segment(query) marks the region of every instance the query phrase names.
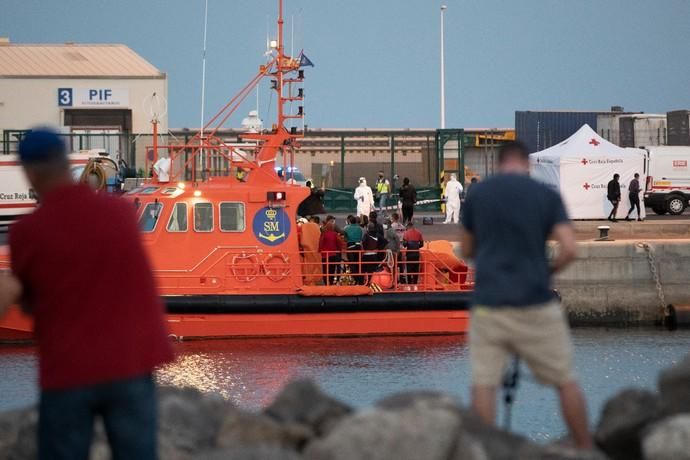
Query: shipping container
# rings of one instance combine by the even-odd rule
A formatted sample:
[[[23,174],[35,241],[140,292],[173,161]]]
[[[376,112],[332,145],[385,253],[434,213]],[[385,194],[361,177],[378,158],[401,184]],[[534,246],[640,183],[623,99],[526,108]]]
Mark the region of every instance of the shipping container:
[[[601,114],[597,115],[597,133],[603,138],[616,145],[620,145],[620,137],[619,133],[620,129],[620,123],[619,119],[621,115],[618,113],[609,113],[605,114]]]
[[[569,137],[585,124],[589,124],[591,128],[596,129],[597,112],[527,111],[515,111],[515,118],[516,138],[526,144],[531,152],[539,151],[555,145]]]
[[[639,114],[637,115],[627,116],[621,117],[621,121],[625,118],[629,118],[633,120],[632,125],[632,140],[631,145],[624,145],[620,144],[621,147],[645,147],[667,145],[667,123],[665,114]]]
[[[574,134],[582,125],[587,124],[598,133],[597,118],[602,115],[621,115],[623,112],[589,111],[515,111],[515,118],[516,138],[526,144],[531,152],[539,151],[557,144]]]
[[[677,110],[668,112],[667,113],[667,129],[668,145],[675,146],[690,146],[690,110]]]
[[[634,118],[630,117],[619,117],[619,147],[635,147],[634,124]]]

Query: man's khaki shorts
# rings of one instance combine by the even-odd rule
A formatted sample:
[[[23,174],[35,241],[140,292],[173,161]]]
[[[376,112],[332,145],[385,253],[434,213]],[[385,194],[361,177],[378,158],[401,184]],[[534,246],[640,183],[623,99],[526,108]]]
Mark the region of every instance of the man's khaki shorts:
[[[514,308],[510,307],[492,308],[477,306],[473,308],[470,329],[470,352],[473,385],[496,386],[501,383],[508,359],[513,355],[518,355],[529,367],[540,383],[558,386],[574,380],[570,332],[562,309],[559,303],[555,301],[550,303],[538,306]]]

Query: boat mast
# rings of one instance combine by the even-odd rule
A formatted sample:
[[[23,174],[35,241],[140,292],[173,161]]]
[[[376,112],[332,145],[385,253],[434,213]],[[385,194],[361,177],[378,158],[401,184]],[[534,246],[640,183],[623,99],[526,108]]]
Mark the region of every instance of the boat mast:
[[[203,170],[205,153],[203,145],[205,141],[204,134],[204,127],[205,123],[204,119],[205,103],[206,64],[207,40],[208,5],[208,0],[205,0],[204,5],[203,37],[202,60],[201,96],[200,121],[200,143],[202,145],[199,158],[200,168],[202,172],[202,178],[204,177]],[[196,177],[193,177],[193,181],[195,181]]]

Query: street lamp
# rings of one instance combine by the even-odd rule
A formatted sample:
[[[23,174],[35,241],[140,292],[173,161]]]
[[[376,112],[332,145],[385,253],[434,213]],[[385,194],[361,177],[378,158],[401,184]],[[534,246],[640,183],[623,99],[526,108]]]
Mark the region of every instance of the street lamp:
[[[441,36],[440,45],[441,50],[440,53],[440,71],[441,77],[440,100],[440,119],[441,129],[445,129],[446,125],[445,120],[445,56],[444,29],[444,14],[448,5],[442,4],[440,8],[441,25],[440,32]]]

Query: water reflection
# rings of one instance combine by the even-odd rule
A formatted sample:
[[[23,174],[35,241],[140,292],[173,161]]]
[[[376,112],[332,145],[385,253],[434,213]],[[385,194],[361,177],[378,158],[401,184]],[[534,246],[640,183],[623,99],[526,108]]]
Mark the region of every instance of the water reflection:
[[[352,393],[352,389],[368,386],[352,394],[353,402],[360,404],[364,395],[384,394],[388,389],[401,388],[424,375],[443,373],[449,371],[449,360],[454,356],[461,358],[466,351],[464,338],[459,336],[441,337],[390,337],[335,339],[262,339],[176,343],[177,361],[157,372],[160,383],[182,386],[191,386],[200,390],[218,392],[242,407],[258,408],[268,404],[280,389],[292,379],[303,377],[313,378],[328,389],[339,395]]]
[[[241,407],[258,409],[268,404],[289,380],[301,377],[312,378],[327,392],[355,406],[368,405],[392,392],[424,388],[445,391],[467,401],[470,381],[467,343],[462,336],[442,337],[393,337],[342,339],[313,338],[233,340],[179,343],[174,345],[178,356],[177,361],[157,371],[158,382],[179,386],[190,386],[206,392],[218,392]],[[576,369],[585,391],[593,425],[605,400],[624,387],[655,388],[659,370],[677,362],[690,351],[690,331],[669,332],[646,329],[576,329],[574,335]],[[513,412],[513,427],[537,440],[551,440],[565,431],[560,419],[555,393],[540,386],[524,370]],[[37,400],[35,351],[33,347],[13,348],[0,347],[0,410],[32,404]]]

